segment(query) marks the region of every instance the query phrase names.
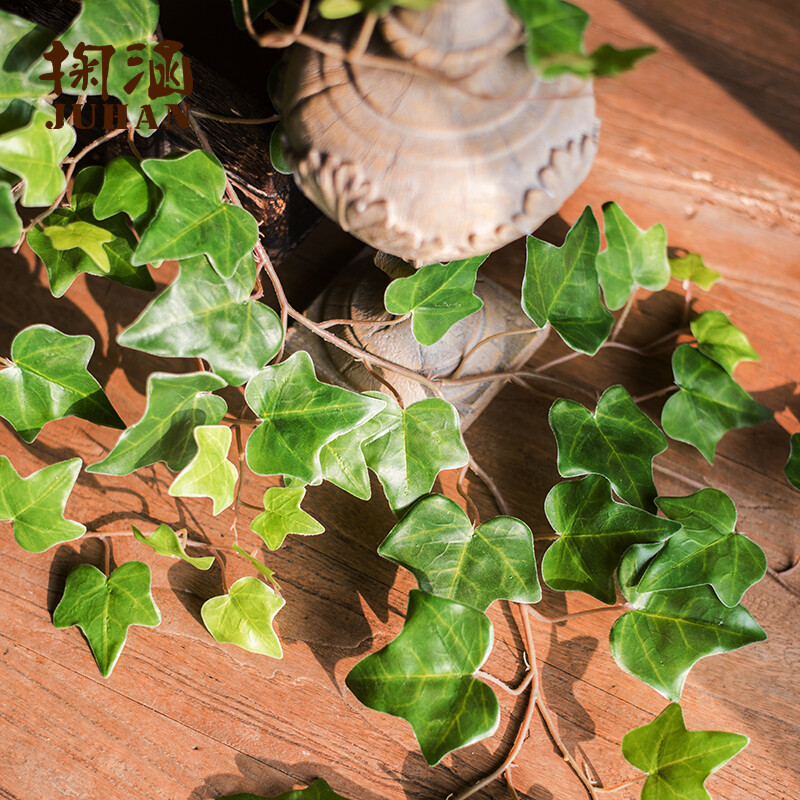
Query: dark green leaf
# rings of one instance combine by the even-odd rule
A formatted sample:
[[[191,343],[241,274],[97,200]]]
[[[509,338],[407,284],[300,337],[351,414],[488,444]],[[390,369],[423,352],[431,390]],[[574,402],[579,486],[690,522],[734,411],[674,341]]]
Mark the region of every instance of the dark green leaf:
[[[692,444],[712,463],[717,443],[726,432],[733,429],[759,424],[772,418],[772,412],[757,402],[735,382],[721,366],[688,344],[678,346],[673,355],[672,364],[675,382],[680,388],[679,392],[668,399],[662,411],[662,426],[666,434],[674,439]]]
[[[383,400],[365,396],[323,383],[316,379],[311,359],[305,351],[298,351],[285,361],[261,370],[247,385],[245,395],[248,405],[263,421],[249,437],[246,448],[247,463],[254,472],[263,475],[289,475],[311,484],[321,478],[320,451],[325,444],[376,415],[384,405]]]
[[[287,175],[292,175],[292,169],[284,150],[282,140],[284,130],[282,124],[278,123],[272,131],[270,139],[270,162],[273,168],[278,172]]]
[[[386,289],[384,300],[386,311],[396,315],[412,314],[412,332],[417,341],[424,345],[432,345],[441,339],[454,324],[483,307],[483,302],[473,293],[478,269],[488,256],[478,256],[445,264],[437,263],[422,267],[413,275],[392,281]]]
[[[30,552],[41,552],[56,544],[77,539],[86,531],[85,525],[64,518],[64,509],[81,468],[81,459],[77,458],[47,466],[25,478],[21,478],[7,457],[0,455],[0,519],[12,522],[15,539],[22,548]]]
[[[626,550],[620,563],[617,575],[618,584],[622,593],[630,603],[635,603],[641,594],[638,590],[638,583],[652,559],[665,547],[665,542],[656,542],[633,545]]]
[[[441,495],[431,495],[418,501],[388,535],[378,549],[380,555],[410,570],[416,578],[421,589],[483,611],[496,600],[501,599],[524,603],[537,603],[541,598],[534,554],[532,532],[522,521],[508,516],[496,517],[474,528],[464,511],[453,501]]]
[[[784,474],[791,485],[800,492],[800,433],[795,433],[790,438],[790,453],[784,468]]]
[[[156,187],[146,176],[138,160],[131,156],[120,156],[109,163],[104,170],[102,186],[96,200],[94,211],[97,219],[105,219],[120,213],[126,213],[134,224],[143,230],[151,218],[159,201],[159,193]]]
[[[610,333],[614,318],[601,302],[596,265],[600,239],[598,226],[590,207],[587,207],[580,218],[569,231],[563,246],[559,248],[531,236],[527,237],[527,258],[522,289],[522,308],[537,325],[543,326],[548,322],[572,349],[594,355]]]
[[[171,285],[149,305],[135,321],[118,335],[117,340],[123,346],[166,357],[203,357],[216,372],[231,385],[240,385],[252,377],[278,352],[283,336],[280,320],[272,309],[256,300],[249,299],[255,280],[255,265],[251,255],[242,259],[233,275],[226,279],[221,278],[203,255],[181,262],[179,275]]]
[[[648,724],[628,732],[623,738],[622,751],[625,758],[635,767],[649,774],[641,792],[641,800],[712,800],[704,787],[704,783],[710,775],[725,764],[749,743],[747,737],[739,734],[717,731],[686,731],[680,704],[672,703],[654,720]]]
[[[598,255],[597,268],[606,303],[611,310],[621,308],[627,301],[632,292],[640,286],[655,292],[666,288],[670,278],[670,268],[667,260],[666,231],[663,225],[658,224],[645,231],[634,224],[615,202],[603,204],[604,224],[608,248]]]
[[[7,182],[0,182],[0,247],[11,247],[15,245],[19,238],[22,232],[22,222],[16,210],[14,199],[12,193],[12,188]]]
[[[288,534],[313,535],[324,533],[325,527],[300,507],[306,491],[304,487],[273,487],[266,490],[263,500],[265,511],[254,519],[251,524],[251,529],[260,536],[271,550],[279,549]]]
[[[43,227],[36,227],[29,231],[27,239],[31,247],[41,259],[47,269],[51,293],[56,297],[61,297],[80,273],[106,277],[128,286],[151,291],[155,289],[155,285],[146,267],[134,267],[131,263],[137,240],[122,217],[117,217],[101,221],[96,216],[96,199],[102,180],[103,171],[101,167],[92,166],[82,169],[75,178],[70,207],[57,209],[45,218]],[[57,249],[47,232],[53,226],[67,227],[79,223],[89,224],[108,233],[111,239],[101,246],[108,264],[106,270],[79,245],[67,250]]]
[[[697,341],[697,349],[703,354],[718,363],[731,375],[738,364],[742,361],[759,361],[760,357],[750,345],[749,341],[743,332],[730,322],[729,318],[724,313],[717,311],[706,311],[690,323],[691,330]]]
[[[103,678],[110,675],[125,643],[129,625],[158,626],[161,620],[160,613],[151,596],[151,575],[149,567],[142,562],[132,561],[120,565],[108,578],[96,567],[86,564],[78,565],[68,576],[63,596],[53,614],[53,624],[57,629],[77,625],[85,635]]]
[[[46,123],[55,119],[55,113],[50,106],[37,107],[29,122],[23,126],[0,135],[0,168],[5,169],[24,180],[24,188],[20,203],[25,206],[48,206],[65,190],[65,175],[60,166],[75,142],[75,130],[67,124],[60,128],[48,129]]]
[[[183,259],[206,253],[215,270],[224,278],[232,277],[238,264],[255,247],[258,235],[257,224],[252,216],[241,208],[222,202],[226,181],[225,171],[218,159],[205,151],[195,150],[181,157],[162,160],[146,158],[141,165],[145,173],[162,191],[163,197],[152,221],[144,231],[134,255],[134,264],[140,264],[167,259]]]
[[[627,548],[638,543],[650,543],[665,540],[681,527],[678,523],[659,518],[643,510],[613,501],[609,481],[598,475],[591,475],[578,481],[559,483],[549,492],[545,501],[545,512],[549,522],[560,537],[547,549],[542,562],[542,576],[549,587],[560,591],[577,590],[585,592],[608,604],[615,602],[614,572]]]
[[[623,614],[614,624],[610,633],[610,649],[615,660],[622,669],[643,681],[671,700],[678,700],[688,672],[699,659],[717,653],[727,652],[766,638],[766,634],[743,606],[737,605],[731,608],[724,605],[709,586],[654,592],[649,594],[627,593],[626,598],[633,603],[634,609]],[[621,588],[625,591],[627,587],[621,582]]]
[[[283,654],[280,642],[273,628],[273,619],[285,603],[284,599],[256,577],[245,577],[236,581],[225,595],[214,597],[206,601],[200,610],[203,622],[216,641],[223,643],[231,643],[250,651],[281,659]]]
[[[224,425],[202,425],[194,428],[193,435],[198,450],[192,460],[173,481],[169,490],[170,496],[187,497],[209,497],[213,502],[214,517],[233,503],[238,472],[235,466],[227,459],[232,437],[231,429]]]
[[[334,792],[324,779],[317,779],[314,783],[302,790],[292,790],[270,798],[263,796],[259,796],[249,793],[230,795],[218,798],[217,800],[346,800],[348,799]]]
[[[124,428],[124,424],[111,405],[99,384],[86,370],[94,348],[94,340],[86,335],[69,336],[48,325],[32,325],[20,331],[12,342],[11,353],[13,365],[0,371],[0,414],[10,422],[26,442],[33,442],[46,422],[70,416],[75,416],[98,424],[116,428]]]
[[[122,434],[116,445],[105,459],[88,467],[87,472],[117,475],[127,475],[142,467],[163,461],[172,472],[179,472],[190,462],[198,450],[192,432],[199,425],[214,425],[220,422],[227,408],[224,399],[208,393],[225,386],[225,381],[207,371],[180,375],[153,373],[148,377],[146,394],[147,404],[142,418]]]
[[[648,566],[636,588],[641,593],[710,584],[723,604],[729,607],[737,605],[748,588],[760,580],[766,572],[766,557],[759,546],[743,535],[735,532],[736,509],[729,497],[719,490],[707,488],[686,497],[661,497],[655,502],[667,517],[682,524],[682,529],[669,539],[665,547]]]
[[[631,69],[639,60],[657,52],[655,47],[645,47],[620,50],[609,44],[602,44],[590,54],[589,59],[591,66],[591,75],[596,78],[616,76]]]
[[[25,100],[31,102],[47,94],[49,90],[45,82],[38,80],[38,75],[42,73],[47,65],[38,59],[54,36],[52,31],[0,9],[0,112],[4,111],[14,100]]]
[[[654,500],[657,494],[652,475],[652,462],[654,457],[668,447],[667,439],[658,428],[637,406],[623,386],[615,386],[606,390],[600,398],[594,415],[582,405],[571,400],[559,399],[551,407],[549,421],[558,445],[558,471],[566,478],[594,472],[607,478],[620,498],[631,504],[655,512]]]
[[[527,52],[529,63],[535,66],[543,62],[558,61],[571,57],[579,61],[584,57],[583,36],[590,16],[576,5],[558,0],[508,0],[509,7],[521,20],[527,32]]]
[[[407,620],[400,634],[384,648],[360,661],[347,675],[346,684],[361,702],[373,709],[404,718],[411,724],[424,756],[429,764],[435,765],[451,751],[493,735],[499,723],[499,706],[496,695],[490,687],[473,676],[489,655],[493,640],[493,629],[488,617],[472,608],[416,589],[409,593]]]
[[[151,547],[155,553],[173,558],[178,558],[203,571],[208,570],[214,562],[214,556],[200,557],[192,557],[188,556],[182,543],[173,529],[165,524],[160,524],[150,536],[144,534],[135,526],[131,526],[135,538]]]
[[[689,253],[685,256],[669,259],[671,274],[674,279],[681,281],[690,281],[707,292],[721,277],[720,273],[705,266],[702,257],[696,253]]]
[[[458,414],[454,407],[441,398],[430,398],[418,401],[403,409],[391,398],[381,394],[387,405],[376,418],[376,423],[382,426],[384,432],[361,445],[367,464],[376,474],[384,489],[387,499],[394,510],[405,508],[430,490],[439,472],[444,469],[460,467],[467,463],[469,456],[461,437]]]

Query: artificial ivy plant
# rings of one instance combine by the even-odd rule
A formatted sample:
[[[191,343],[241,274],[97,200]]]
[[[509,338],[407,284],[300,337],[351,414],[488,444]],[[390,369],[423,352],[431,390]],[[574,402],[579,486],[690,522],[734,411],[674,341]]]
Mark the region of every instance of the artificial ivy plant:
[[[621,385],[611,386],[590,406],[563,397],[552,404],[549,421],[558,449],[559,482],[548,493],[544,510],[555,535],[538,566],[530,526],[507,513],[501,492],[495,492],[499,515],[479,522],[474,505],[432,491],[440,471],[448,469],[477,469],[463,441],[457,410],[439,395],[446,379],[420,375],[358,349],[290,305],[260,237],[257,222],[242,206],[221,162],[206,149],[142,159],[136,147],[102,167],[80,165],[87,153],[137,124],[147,100],[142,93],[128,97],[128,127],[115,128],[76,152],[73,120],[57,127],[54,100],[38,78],[53,67],[53,32],[0,11],[0,246],[18,247],[26,242],[45,266],[52,295],[60,298],[81,273],[153,292],[152,270],[168,259],[179,261],[179,274],[116,339],[121,346],[156,356],[198,358],[201,369],[188,373],[152,372],[141,418],[126,426],[109,397],[87,368],[96,342],[36,320],[18,332],[0,370],[0,414],[26,443],[35,441],[43,427],[70,415],[121,431],[114,447],[90,465],[69,457],[22,477],[5,455],[0,456],[0,519],[11,522],[17,545],[34,554],[93,535],[107,547],[106,571],[81,563],[69,575],[52,619],[56,628],[80,627],[104,678],[121,658],[130,625],[157,626],[162,616],[152,597],[149,564],[134,560],[110,569],[112,536],[65,517],[65,505],[82,472],[122,477],[162,461],[175,475],[169,495],[212,503],[214,515],[239,504],[244,481],[264,485],[263,508],[224,556],[210,529],[194,540],[166,525],[131,525],[128,533],[161,558],[181,559],[200,571],[225,558],[241,558],[253,573],[227,586],[202,606],[202,622],[216,641],[280,659],[279,616],[285,601],[267,555],[290,536],[323,534],[323,526],[302,507],[307,487],[326,480],[364,501],[371,496],[369,472],[374,473],[397,520],[377,550],[380,556],[412,572],[419,586],[409,593],[405,626],[392,642],[357,663],[345,684],[365,706],[407,719],[430,765],[457,749],[495,734],[501,720],[497,691],[527,692],[529,710],[507,757],[489,776],[457,795],[462,800],[503,775],[515,795],[509,767],[520,754],[534,709],[554,731],[540,692],[531,628],[542,593],[537,566],[547,587],[560,592],[583,592],[619,614],[607,644],[616,663],[669,700],[657,719],[628,733],[620,744],[644,799],[707,797],[704,780],[748,744],[741,733],[686,730],[680,703],[684,682],[698,659],[762,641],[766,634],[742,603],[747,590],[764,576],[767,562],[759,546],[737,530],[735,501],[713,487],[680,497],[658,496],[652,462],[674,439],[692,444],[711,462],[723,434],[772,417],[733,377],[740,361],[759,359],[744,334],[719,311],[707,311],[691,321],[691,340],[676,347],[672,361],[674,381],[659,421],[652,420]],[[642,230],[612,201],[602,209],[606,248],[600,252],[600,223],[587,207],[560,248],[529,235],[520,304],[534,326],[549,326],[579,356],[613,345],[639,287],[661,292],[672,278],[708,289],[718,277],[696,253],[669,260],[664,227]],[[567,72],[600,77],[627,69],[648,50],[584,49],[585,12],[562,0],[507,0],[526,30],[528,62],[546,78]],[[411,316],[416,340],[429,346],[481,306],[473,291],[483,258],[427,266],[388,285],[386,311]],[[156,0],[84,0],[79,15],[58,39],[70,52],[80,42],[123,48],[135,42],[158,61]],[[361,393],[320,382],[308,352],[283,353],[289,319],[384,373],[388,391]],[[480,671],[495,642],[487,607],[506,602],[517,610],[528,668],[527,678],[514,690]],[[321,0],[312,12],[333,18],[362,13],[369,19],[391,7],[391,0]],[[390,385],[393,372],[419,380],[435,395],[405,406]],[[347,800],[323,780],[273,800]],[[233,0],[234,15],[246,27],[272,4],[269,0]],[[589,798],[620,787],[599,787],[554,737]],[[127,78],[124,61],[112,61],[108,89],[119,96]],[[177,91],[149,109],[157,124],[183,99]],[[795,439],[786,477],[800,489],[800,446]],[[261,301],[261,280],[271,282],[278,298],[278,313]],[[231,412],[231,386],[250,410],[242,418]],[[304,2],[299,27],[282,37],[296,40],[310,7]],[[400,5],[420,9],[435,0],[403,0]]]

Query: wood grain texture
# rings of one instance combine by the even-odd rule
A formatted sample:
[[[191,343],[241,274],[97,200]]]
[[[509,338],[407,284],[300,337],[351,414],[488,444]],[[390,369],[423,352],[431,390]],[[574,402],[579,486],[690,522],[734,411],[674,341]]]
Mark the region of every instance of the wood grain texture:
[[[102,546],[91,538],[35,556],[16,547],[9,524],[0,524],[0,549],[5,567],[0,596],[0,799],[206,800],[235,791],[274,795],[322,776],[352,800],[441,800],[498,764],[511,744],[523,704],[501,696],[504,721],[497,736],[449,756],[434,770],[425,766],[407,723],[363,708],[343,686],[346,672],[359,658],[388,642],[401,627],[411,576],[377,557],[375,549],[393,523],[377,484],[375,499],[364,504],[329,486],[310,489],[306,506],[328,529],[321,537],[291,537],[282,550],[264,555],[280,579],[288,604],[275,619],[287,653],[280,662],[214,643],[198,620],[201,603],[221,590],[219,569],[200,574],[185,564],[151,558],[144,544],[114,540],[114,562],[143,557],[153,565],[154,594],[165,621],[158,629],[134,628],[111,679],[101,679],[79,630],[54,630],[50,620],[70,569],[81,561],[102,565]],[[800,556],[800,497],[782,478],[789,433],[800,429],[797,380],[800,364],[800,159],[788,141],[800,125],[796,91],[780,96],[781,86],[796,87],[799,25],[792,1],[587,0],[594,40],[626,45],[657,44],[660,52],[628,76],[596,86],[602,129],[598,159],[591,176],[542,233],[556,241],[588,202],[599,215],[601,203],[614,198],[641,227],[664,221],[671,245],[698,251],[725,277],[710,293],[698,292],[691,312],[717,307],[747,332],[763,361],[738,367],[737,379],[777,414],[773,422],[725,436],[713,467],[690,447],[674,442],[658,463],[657,481],[661,494],[686,494],[707,483],[729,492],[740,510],[740,529],[764,547],[770,567],[780,571]],[[783,585],[769,576],[747,593],[745,602],[770,635],[765,643],[699,662],[682,695],[688,728],[746,732],[751,745],[707,783],[717,800],[794,800],[800,786],[800,715],[798,700],[800,582],[795,574]],[[625,731],[647,722],[667,704],[659,695],[615,667],[606,642],[614,614],[598,614],[559,625],[535,627],[543,690],[568,747],[607,786],[635,775],[618,750]],[[7,354],[14,334],[26,324],[46,321],[71,334],[91,334],[100,344],[90,367],[128,424],[140,417],[149,372],[194,369],[194,362],[154,358],[117,347],[113,338],[149,301],[145,294],[94,278],[80,278],[59,302],[50,297],[43,268],[30,257],[3,251],[0,300],[0,353]],[[545,494],[558,479],[547,412],[559,389],[542,380],[530,390],[507,385],[467,434],[474,458],[502,485],[509,504],[543,538],[549,531],[542,509]],[[158,466],[125,479],[82,474],[66,511],[91,529],[118,530],[132,519],[148,531],[160,521],[230,543],[231,510],[212,518],[209,501],[168,498],[169,472]],[[99,460],[113,444],[117,433],[71,419],[49,424],[31,447],[2,423],[0,448],[24,474],[77,453],[88,462]],[[561,365],[551,375],[594,393],[620,382],[634,395],[646,394],[670,383],[668,348],[649,360],[611,349]],[[520,796],[529,800],[570,800],[584,796],[537,721],[513,771]],[[642,292],[620,340],[641,347],[680,325],[684,299],[675,283],[655,297]],[[329,242],[341,258],[354,246],[323,224],[283,268],[299,306],[310,300],[310,278],[330,271]],[[491,608],[498,643],[484,669],[510,683],[521,678],[518,635],[506,609]],[[518,292],[525,247],[518,241],[491,259],[486,268],[494,278]],[[546,592],[544,608],[550,615],[592,606],[592,600]],[[540,365],[567,352],[552,336],[532,362]],[[496,513],[483,486],[471,484],[484,518]],[[254,479],[245,485],[244,500],[258,504],[266,484]],[[476,796],[481,800],[508,796],[500,781]],[[229,581],[246,574],[231,561]],[[448,473],[441,482],[452,492],[455,478]],[[644,404],[656,416],[661,399]],[[614,796],[624,800],[638,796],[626,789]],[[244,532],[254,511],[239,520]],[[155,278],[169,280],[168,265]]]

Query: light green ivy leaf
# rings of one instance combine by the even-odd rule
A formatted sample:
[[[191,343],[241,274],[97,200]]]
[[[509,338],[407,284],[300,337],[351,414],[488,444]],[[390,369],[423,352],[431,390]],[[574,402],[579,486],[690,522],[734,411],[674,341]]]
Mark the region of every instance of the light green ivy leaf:
[[[598,255],[597,268],[606,303],[610,309],[620,309],[631,295],[639,286],[655,292],[666,288],[670,278],[670,268],[667,260],[666,231],[661,223],[645,231],[636,226],[615,202],[603,204],[604,225],[608,248]]]
[[[65,177],[60,165],[74,145],[76,135],[72,126],[65,125],[60,128],[48,129],[45,124],[54,120],[56,114],[49,105],[35,108],[29,123],[0,135],[0,168],[5,169],[24,180],[24,188],[20,204],[30,207],[50,205],[66,187]]]
[[[201,425],[194,428],[193,434],[197,447],[197,451],[193,459],[175,478],[169,489],[169,495],[180,497],[207,497],[213,500],[213,515],[216,516],[233,503],[238,475],[237,469],[227,458],[232,438],[231,429],[224,425]]]
[[[760,424],[772,418],[772,412],[757,402],[718,364],[688,344],[682,344],[675,350],[672,360],[673,374],[680,391],[669,398],[663,407],[661,423],[665,433],[672,438],[694,445],[712,464],[717,443],[728,430]]]
[[[214,561],[214,556],[200,557],[192,557],[187,554],[184,547],[175,531],[166,524],[160,524],[151,535],[144,535],[136,526],[131,526],[135,538],[150,547],[157,554],[180,559],[203,571],[209,570]]]
[[[244,393],[249,407],[264,421],[253,432],[247,441],[246,456],[249,467],[257,474],[293,476],[307,483],[313,483],[321,478],[320,452],[324,445],[376,415],[384,406],[384,400],[370,397],[317,381],[310,355],[304,351],[298,351],[285,361],[265,368],[249,381]]]
[[[531,236],[527,237],[527,257],[522,289],[522,308],[535,325],[544,326],[548,321],[565,342],[574,350],[594,355],[609,335],[615,319],[601,302],[596,265],[600,239],[599,230],[591,208],[587,206],[580,218],[569,231],[563,246],[559,248]]]
[[[167,259],[182,259],[205,254],[220,277],[229,278],[234,274],[238,264],[256,246],[258,235],[257,223],[251,215],[241,208],[222,202],[226,181],[224,168],[216,157],[202,150],[195,150],[177,158],[144,160],[141,165],[144,172],[162,191],[163,197],[154,217],[143,233],[134,255],[134,265]]]
[[[370,393],[384,399],[386,404],[375,420],[382,427],[383,433],[363,443],[362,448],[368,467],[376,473],[392,509],[398,510],[406,507],[430,491],[440,471],[464,466],[470,458],[461,436],[458,413],[452,405],[440,398],[429,398],[415,402],[403,410],[392,397]]]
[[[75,221],[62,226],[52,225],[43,229],[43,234],[50,239],[51,246],[56,250],[61,251],[77,248],[83,251],[97,267],[100,271],[106,274],[110,271],[109,257],[102,246],[112,241],[114,237],[110,232],[90,223],[82,221]]]
[[[682,527],[650,563],[636,586],[637,591],[641,593],[710,584],[723,604],[729,607],[737,605],[748,588],[762,579],[766,571],[766,558],[760,547],[745,536],[735,532],[737,514],[735,506],[728,496],[716,489],[706,488],[686,497],[661,497],[655,502],[668,518],[681,523]]]
[[[235,543],[231,547],[232,551],[247,560],[259,573],[263,575],[272,583],[274,588],[278,591],[280,590],[279,584],[275,579],[275,572],[268,567],[254,555],[255,551],[251,554]]]
[[[120,156],[111,161],[105,168],[101,187],[97,197],[94,212],[98,219],[105,219],[120,213],[126,213],[138,230],[144,230],[154,214],[160,198],[158,189],[148,178],[137,159],[131,156]]]
[[[679,703],[671,703],[653,722],[627,732],[622,741],[622,754],[634,767],[649,774],[642,789],[641,800],[663,800],[670,797],[676,800],[711,800],[711,795],[704,789],[704,783],[710,775],[724,765],[748,744],[748,737],[739,734],[717,731],[687,731]]]
[[[689,253],[681,257],[668,259],[672,278],[682,282],[689,281],[695,284],[705,291],[709,290],[721,277],[720,273],[705,266],[704,262],[699,253]]]
[[[362,703],[375,710],[404,718],[411,724],[424,756],[430,765],[435,765],[452,750],[468,745],[492,735],[499,724],[499,705],[494,690],[473,676],[489,655],[493,640],[493,628],[487,616],[473,608],[418,590],[411,590],[407,618],[399,635],[382,649],[357,663],[346,678],[346,685]]]
[[[274,617],[285,603],[284,599],[256,577],[245,577],[236,581],[230,588],[227,594],[211,598],[202,605],[201,614],[204,624],[217,642],[234,644],[246,650],[279,659],[283,657],[281,644],[273,628]]]
[[[558,470],[563,477],[571,477],[592,473],[602,475],[610,481],[616,493],[627,502],[649,511],[655,511],[654,501],[657,494],[652,474],[652,459],[667,448],[667,439],[660,430],[636,405],[623,386],[614,386],[606,390],[599,400],[594,414],[577,402],[561,399],[555,402],[549,411],[549,422],[558,446]]]
[[[431,495],[418,501],[391,531],[378,548],[381,556],[408,569],[417,579],[420,589],[483,611],[496,600],[503,599],[523,603],[536,603],[541,599],[531,531],[522,521],[509,516],[498,516],[474,528],[465,512],[453,501],[441,495]]]
[[[13,247],[19,239],[22,232],[22,221],[17,213],[15,203],[12,192],[12,188],[7,182],[0,182],[0,247]]]
[[[432,345],[439,341],[455,323],[483,308],[483,302],[474,293],[477,271],[488,256],[484,255],[444,264],[438,263],[425,266],[409,277],[396,279],[389,284],[384,295],[385,308],[389,313],[397,315],[412,314],[412,332],[417,341],[423,345]]]
[[[657,517],[641,509],[618,503],[612,499],[611,487],[606,479],[598,475],[591,475],[578,481],[558,483],[548,494],[545,501],[545,512],[550,524],[559,536],[545,553],[542,562],[542,576],[547,585],[558,591],[576,590],[585,592],[605,603],[615,603],[614,574],[624,553],[631,545],[665,540],[681,528],[678,523]]]
[[[705,311],[690,323],[691,330],[697,341],[697,349],[703,354],[718,363],[731,375],[739,363],[743,361],[759,361],[761,356],[752,348],[746,335],[730,321],[728,317],[721,311]]]
[[[18,474],[6,456],[0,456],[0,519],[12,522],[15,539],[20,546],[29,552],[41,552],[56,544],[77,539],[83,535],[86,529],[84,525],[64,518],[65,506],[81,469],[81,459],[77,458],[47,466],[24,478]]]
[[[224,415],[227,407],[223,398],[208,393],[227,385],[221,378],[207,371],[180,375],[153,373],[148,377],[146,393],[146,407],[142,418],[123,433],[114,448],[105,459],[87,467],[87,472],[116,475],[127,475],[142,467],[163,461],[172,472],[179,472],[190,462],[198,450],[192,432],[199,425],[217,425]]]
[[[179,274],[175,281],[147,307],[135,321],[118,335],[117,342],[123,346],[157,355],[171,357],[201,357],[207,360],[214,371],[231,385],[240,385],[250,379],[277,353],[283,338],[282,326],[277,315],[271,308],[249,297],[255,281],[255,264],[251,255],[242,259],[233,275],[226,279],[220,277],[203,255],[181,261]]]
[[[269,798],[248,793],[224,796],[216,799],[219,800],[346,800],[348,799],[334,792],[326,781],[322,779],[318,779],[307,788],[300,790],[292,790]]]
[[[800,491],[800,433],[794,433],[790,438],[790,453],[784,468],[785,477],[794,488]]]
[[[322,16],[329,19],[340,19],[364,12],[371,12],[382,14],[395,6],[415,10],[423,10],[431,6],[436,0],[320,0],[316,8]]]
[[[612,656],[622,669],[643,681],[670,700],[678,700],[690,668],[701,658],[718,653],[727,652],[766,638],[766,634],[745,608],[739,604],[731,608],[724,605],[709,585],[648,593],[630,592],[622,580],[621,588],[634,607],[615,621],[610,633],[610,648]],[[630,557],[627,552],[619,572],[631,573],[624,561],[636,557],[636,548],[632,548]]]
[[[155,285],[146,267],[134,267],[131,262],[137,239],[121,216],[101,221],[95,216],[97,195],[102,181],[102,167],[92,166],[81,170],[75,178],[70,206],[58,208],[45,218],[42,224],[30,230],[27,236],[28,243],[47,268],[51,294],[56,297],[61,297],[80,273],[107,277],[125,285],[149,291],[155,290]],[[51,231],[66,228],[74,231],[87,225],[96,231],[103,231],[108,238],[95,249],[94,257],[78,242],[66,249],[56,248]]]
[[[251,524],[251,529],[260,536],[271,550],[279,549],[288,534],[313,535],[322,534],[326,528],[300,507],[301,503],[305,496],[305,487],[270,487],[264,494],[263,503],[265,511],[254,519]]]
[[[26,442],[34,442],[45,423],[69,416],[74,416],[102,425],[115,428],[124,428],[124,424],[113,408],[98,382],[88,373],[87,366],[95,346],[92,337],[83,335],[69,336],[44,323],[27,327],[18,333],[12,342],[11,355],[13,365],[0,371],[0,415],[8,420]]]
[[[161,620],[160,613],[152,598],[150,568],[142,562],[133,561],[122,564],[107,577],[96,567],[86,564],[78,565],[68,576],[63,596],[53,614],[53,624],[57,629],[77,625],[85,635],[103,678],[110,675],[124,646],[130,625],[158,626]]]

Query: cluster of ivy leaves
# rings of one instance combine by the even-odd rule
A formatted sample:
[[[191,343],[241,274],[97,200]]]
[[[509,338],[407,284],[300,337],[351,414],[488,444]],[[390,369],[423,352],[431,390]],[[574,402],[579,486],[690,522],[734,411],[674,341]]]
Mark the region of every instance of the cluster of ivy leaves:
[[[501,515],[476,526],[453,500],[430,492],[440,470],[464,466],[469,460],[454,407],[437,397],[402,406],[383,392],[358,393],[319,382],[309,355],[301,351],[272,364],[284,341],[281,321],[272,310],[255,299],[257,223],[248,213],[224,201],[225,170],[212,154],[196,151],[165,159],[118,158],[105,167],[86,167],[75,174],[71,196],[27,232],[27,242],[45,265],[52,295],[62,296],[81,272],[150,291],[155,288],[148,267],[175,258],[180,274],[118,337],[119,345],[160,356],[204,358],[212,371],[149,375],[143,417],[127,428],[87,367],[95,342],[36,323],[17,333],[0,376],[0,413],[28,443],[48,424],[71,415],[122,431],[112,451],[85,471],[121,477],[161,461],[175,474],[170,495],[210,498],[216,515],[233,504],[240,472],[228,458],[232,440],[222,388],[239,385],[258,423],[246,444],[245,465],[256,476],[281,476],[283,485],[269,488],[251,530],[272,551],[290,535],[318,535],[323,527],[301,507],[307,486],[328,481],[359,498],[369,499],[372,470],[399,520],[379,548],[380,555],[410,570],[420,586],[410,593],[406,623],[396,640],[353,667],[346,684],[365,705],[409,720],[428,763],[437,764],[447,753],[493,734],[500,721],[495,690],[474,675],[491,652],[494,631],[485,610],[498,599],[530,604],[542,598],[531,531],[522,520]],[[766,565],[761,548],[736,530],[736,509],[729,497],[710,487],[685,497],[658,497],[651,460],[667,448],[667,436],[695,445],[710,462],[723,433],[770,417],[731,376],[740,361],[758,358],[744,335],[721,312],[709,311],[692,321],[693,344],[680,345],[672,358],[677,391],[665,404],[659,429],[621,386],[609,387],[592,410],[570,400],[556,400],[549,415],[563,478],[547,495],[545,514],[558,537],[541,562],[543,580],[556,591],[581,591],[611,605],[620,590],[629,607],[611,629],[609,647],[619,666],[677,702],[688,672],[697,659],[761,640],[765,634],[740,602],[746,590],[763,576]],[[708,288],[715,277],[696,255],[668,261],[663,225],[642,232],[614,202],[602,209],[608,248],[600,253],[600,226],[588,207],[559,248],[529,236],[521,304],[535,325],[550,325],[572,349],[592,355],[611,335],[613,316],[640,286],[658,292],[672,277]],[[73,128],[47,129],[54,113],[35,80],[52,33],[4,12],[0,14],[0,112],[0,244],[11,247],[23,232],[15,204],[45,207],[64,196],[64,162],[76,141]],[[87,563],[71,571],[53,618],[55,627],[80,626],[104,677],[111,674],[131,625],[159,625],[148,564],[131,560],[107,575]],[[744,737],[720,732],[687,732],[675,701],[655,721],[626,735],[622,750],[631,763],[649,774],[643,798],[670,792],[701,797],[703,780],[746,744]],[[65,518],[65,505],[84,464],[74,457],[21,477],[6,456],[0,456],[0,519],[11,521],[18,545],[37,553],[85,535],[85,525]],[[473,286],[483,258],[427,266],[387,287],[386,310],[412,316],[413,333],[424,346],[435,343],[459,320],[481,308]],[[283,654],[273,621],[285,603],[266,563],[237,548],[255,571],[203,605],[202,618],[213,638],[276,658]],[[126,0],[112,13],[106,0],[87,0],[63,41],[86,35],[94,44],[130,42],[108,19],[130,13],[143,23],[132,35],[152,43],[157,19],[154,0]],[[579,32],[573,55],[582,57],[583,17],[558,0],[514,4],[529,29],[541,28],[546,10],[562,31]],[[190,556],[183,536],[164,524],[151,532],[130,531],[155,553],[208,570],[215,556]],[[341,798],[322,780],[280,798]],[[800,442],[795,436],[786,477],[800,489]],[[530,57],[554,68],[554,48]]]

